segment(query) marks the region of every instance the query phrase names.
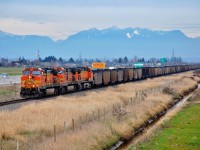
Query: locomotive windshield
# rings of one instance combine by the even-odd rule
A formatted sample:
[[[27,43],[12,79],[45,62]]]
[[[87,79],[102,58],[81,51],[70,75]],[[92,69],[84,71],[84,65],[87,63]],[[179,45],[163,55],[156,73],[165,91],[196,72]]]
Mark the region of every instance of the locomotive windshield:
[[[29,75],[30,73],[30,71],[25,71],[24,70],[23,75]]]
[[[38,76],[40,75],[40,71],[33,71],[32,74]]]
[[[65,73],[61,70],[59,70],[58,74],[63,74]]]

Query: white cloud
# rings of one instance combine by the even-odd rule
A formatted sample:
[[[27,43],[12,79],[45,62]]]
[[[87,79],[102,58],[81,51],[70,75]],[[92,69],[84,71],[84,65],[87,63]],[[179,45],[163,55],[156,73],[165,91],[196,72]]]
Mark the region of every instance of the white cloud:
[[[10,4],[4,3],[0,5],[0,30],[20,34],[35,34],[51,36],[54,39],[61,39],[65,38],[70,35],[82,30],[94,27],[101,29],[113,26],[114,25],[122,27],[120,28],[133,27],[138,27],[165,30],[178,29],[183,29],[184,32],[191,36],[196,35],[200,35],[200,27],[194,29],[193,27],[189,28],[181,28],[181,25],[187,21],[188,24],[200,24],[200,10],[195,8],[194,10],[189,7],[184,7],[184,9],[178,5],[172,7],[154,7],[158,5],[156,4],[148,5],[137,2],[137,5],[132,5],[132,3],[128,3],[131,5],[118,5],[119,1],[113,4],[109,2],[109,5],[105,5],[107,1],[102,1],[104,2],[101,6],[98,2],[97,4],[93,2],[93,5],[87,5],[82,3],[78,5],[72,4],[74,5],[65,5],[64,0],[62,5],[57,5],[51,0],[51,5],[47,3],[43,2],[40,6],[38,1],[35,3],[30,4],[23,0],[23,3],[12,3]],[[171,26],[168,24],[174,24],[177,26]]]

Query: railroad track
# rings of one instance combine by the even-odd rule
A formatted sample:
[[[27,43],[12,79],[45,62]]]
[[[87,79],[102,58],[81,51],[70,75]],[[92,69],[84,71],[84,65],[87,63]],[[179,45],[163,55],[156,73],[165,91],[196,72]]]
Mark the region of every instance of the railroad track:
[[[74,91],[70,91],[64,94],[56,95],[53,94],[45,96],[46,97],[30,98],[25,99],[25,98],[13,100],[8,101],[0,102],[0,107],[8,105],[16,104],[30,101],[43,100],[50,98],[56,97],[59,96],[71,94],[78,93],[90,90],[99,89],[105,88],[109,86],[113,86],[125,83],[135,82],[139,82],[148,79],[146,78],[143,78],[135,80],[132,81],[122,82],[110,85],[102,86],[104,85],[100,86],[97,86],[99,87],[85,89]],[[153,78],[157,78],[161,76],[156,76],[158,77],[150,77]],[[168,76],[173,74],[169,74],[168,75],[164,75],[164,76]],[[176,73],[174,74],[178,74],[180,73]],[[182,73],[184,72],[179,72]]]
[[[0,102],[0,107],[9,105],[21,103],[31,101],[35,101],[44,100],[46,99],[55,97],[60,96],[71,94],[75,94],[87,91],[96,89],[100,89],[108,87],[108,85],[105,86],[101,85],[103,86],[100,86],[92,88],[85,89],[74,91],[68,91],[67,93],[58,95],[51,94],[44,97],[32,98],[26,98],[26,99],[24,98],[12,100]],[[110,86],[114,86],[125,83],[134,82],[139,82],[144,80],[146,79],[138,79],[140,80],[136,80],[127,82],[123,82],[116,84],[109,85]]]
[[[28,101],[27,99],[15,99],[17,100],[12,100],[8,101],[0,102],[0,106],[4,106],[14,104],[20,103]]]
[[[0,107],[9,105],[22,103],[32,101],[37,101],[44,100],[50,98],[56,97],[59,95],[49,94],[51,95],[47,95],[46,97],[30,98],[24,98],[12,100],[0,102]],[[70,93],[66,93],[66,94],[70,94],[71,92]]]
[[[57,95],[51,94],[44,97],[32,98],[24,98],[12,100],[0,102],[0,107],[14,104],[23,103],[23,102],[36,101],[43,100],[59,96],[62,96],[70,94],[75,94],[83,92],[90,90],[105,88],[108,86],[100,86],[98,87],[97,87],[89,89],[85,89],[78,91],[70,91],[64,94]],[[112,86],[114,86],[113,84]]]

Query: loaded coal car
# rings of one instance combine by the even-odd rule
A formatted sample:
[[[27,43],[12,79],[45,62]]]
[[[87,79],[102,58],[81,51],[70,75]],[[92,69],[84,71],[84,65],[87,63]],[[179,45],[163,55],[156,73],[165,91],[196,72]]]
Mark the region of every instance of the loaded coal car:
[[[117,81],[117,76],[118,78],[117,74],[117,70],[115,69],[110,69],[110,75],[111,77],[110,82],[111,84],[115,84]]]
[[[123,82],[124,78],[124,73],[123,69],[117,69],[117,81],[120,82],[118,83]]]
[[[128,68],[129,76],[129,81],[132,81],[134,77],[134,75],[133,68]]]
[[[134,68],[133,74],[134,80],[137,80],[138,78],[138,69],[136,68]]]
[[[166,70],[165,74],[170,74],[170,67],[168,66],[164,67],[166,68]]]
[[[138,71],[138,79],[141,79],[142,77],[142,68],[139,68]]]
[[[142,78],[148,78],[150,74],[149,73],[149,69],[150,71],[149,67],[145,67],[143,68],[142,69]]]
[[[99,86],[103,84],[103,70],[93,70],[93,85],[95,86]]]
[[[155,71],[153,67],[149,67],[149,77],[154,77]]]
[[[180,72],[180,66],[175,66],[175,71],[176,73]]]
[[[154,69],[154,77],[156,77],[158,73],[158,71],[157,67],[153,67]]]
[[[109,69],[104,69],[103,72],[103,83],[104,85],[108,85],[110,83],[111,79],[111,73]]]
[[[185,65],[183,66],[179,66],[181,67],[181,71],[185,71],[189,70],[190,65],[189,67],[189,65]]]
[[[158,67],[154,67],[155,72],[155,76],[156,78],[159,74],[159,70]]]
[[[187,71],[193,69],[195,69],[194,66],[190,65],[185,65],[181,67],[185,68],[182,70]]]
[[[161,75],[164,75],[165,71],[165,67],[160,67],[161,69]]]
[[[133,71],[133,76],[134,80],[137,80],[142,78],[142,69],[140,68],[134,68]]]
[[[128,81],[129,77],[129,69],[125,68],[124,67],[123,72],[124,76],[123,74],[123,80],[124,82]]]
[[[175,66],[171,66],[171,73],[175,73]]]
[[[162,74],[162,68],[160,67],[158,67],[158,76],[161,76]]]

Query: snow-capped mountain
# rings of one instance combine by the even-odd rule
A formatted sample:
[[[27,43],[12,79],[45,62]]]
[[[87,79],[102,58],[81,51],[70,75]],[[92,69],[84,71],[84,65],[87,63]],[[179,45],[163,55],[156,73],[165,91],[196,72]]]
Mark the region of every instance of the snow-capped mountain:
[[[136,28],[128,28],[122,29],[115,27],[99,30],[94,28],[87,30],[82,31],[70,36],[66,40],[52,41],[49,37],[33,35],[19,36],[21,35],[15,35],[3,32],[0,32],[0,57],[11,57],[22,56],[30,58],[35,58],[35,52],[39,49],[41,57],[52,55],[59,57],[67,58],[72,57],[78,57],[81,53],[83,57],[87,58],[106,57],[108,58],[124,56],[132,57],[136,55],[146,57],[156,57],[171,56],[172,49],[174,49],[177,56],[187,57],[191,57],[195,56],[199,54],[200,46],[200,38],[190,38],[180,31],[181,30],[164,31]]]

